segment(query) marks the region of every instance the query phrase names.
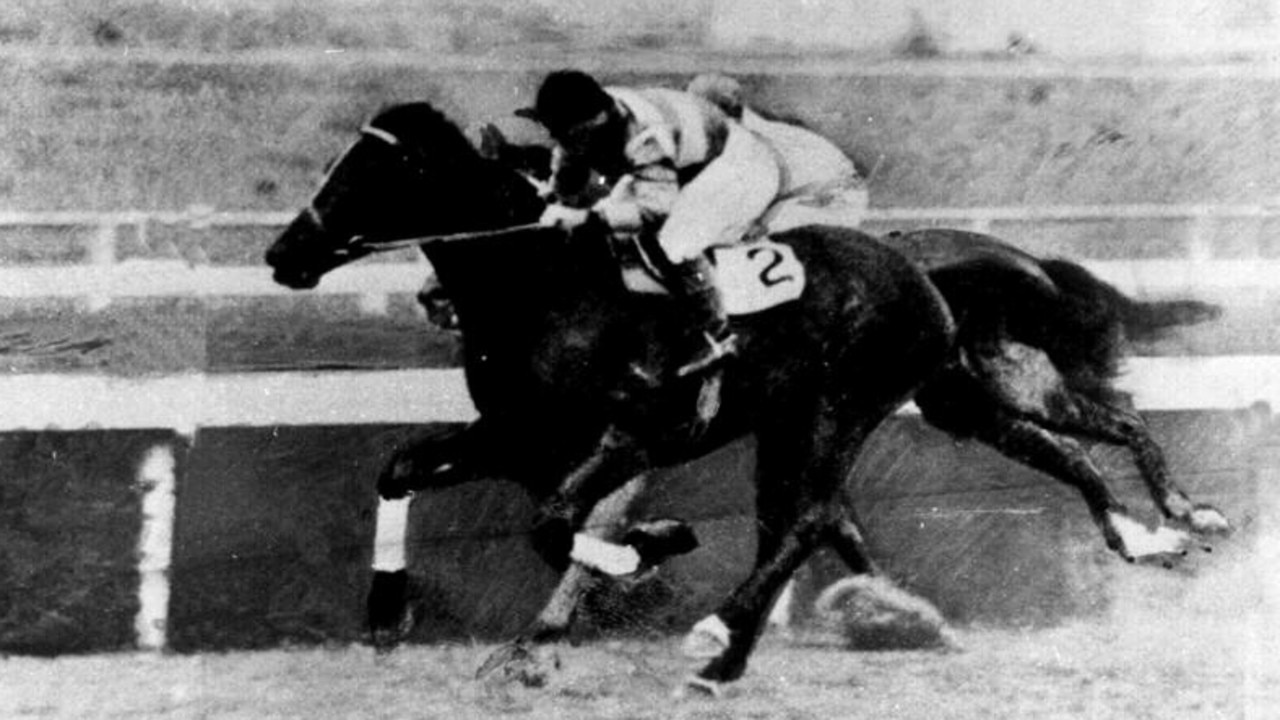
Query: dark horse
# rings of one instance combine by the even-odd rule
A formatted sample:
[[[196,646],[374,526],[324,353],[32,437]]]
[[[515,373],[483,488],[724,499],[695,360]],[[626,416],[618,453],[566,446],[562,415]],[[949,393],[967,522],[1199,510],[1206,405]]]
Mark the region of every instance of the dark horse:
[[[942,371],[930,377],[914,398],[926,421],[956,438],[972,438],[1080,490],[1108,546],[1126,559],[1178,554],[1192,539],[1184,529],[1203,534],[1228,532],[1230,524],[1216,508],[1194,502],[1170,478],[1164,454],[1128,398],[1113,385],[1128,342],[1153,340],[1174,328],[1217,318],[1220,308],[1194,300],[1135,301],[1069,260],[1037,258],[989,235],[953,229],[937,228],[890,234],[881,240],[921,266],[944,296],[958,326],[956,348]],[[1159,512],[1182,527],[1149,529],[1131,518],[1080,441],[1114,443],[1128,448]],[[484,130],[484,151],[502,162],[543,178],[550,171],[546,149],[510,144],[492,125]],[[607,190],[607,186],[585,183],[589,190],[567,202],[587,205]],[[445,294],[431,291],[423,298],[429,312],[439,309]]]
[[[534,541],[553,564],[566,565],[572,534],[601,498],[650,468],[685,462],[746,434],[756,435],[758,550],[754,569],[711,616],[698,623],[686,646],[710,661],[698,672],[698,682],[712,686],[741,677],[775,595],[817,544],[831,541],[857,570],[869,568],[843,485],[868,435],[941,367],[951,351],[954,326],[941,296],[920,269],[888,246],[855,230],[821,227],[798,228],[773,238],[790,246],[807,269],[808,285],[799,300],[738,320],[742,354],[713,375],[676,380],[673,371],[679,355],[666,353],[687,331],[668,298],[628,294],[604,233],[591,225],[571,236],[557,229],[532,229],[426,242],[422,247],[454,302],[461,325],[468,386],[481,419],[440,448],[402,454],[397,462],[415,465],[420,482],[455,482],[482,475],[510,476],[546,498]],[[396,239],[522,226],[538,218],[543,203],[520,175],[479,155],[456,126],[428,105],[410,103],[379,113],[331,170],[310,206],[295,219],[266,253],[278,282],[294,288],[312,288],[325,272]],[[430,473],[443,461],[466,472]],[[718,403],[718,413],[697,411]]]

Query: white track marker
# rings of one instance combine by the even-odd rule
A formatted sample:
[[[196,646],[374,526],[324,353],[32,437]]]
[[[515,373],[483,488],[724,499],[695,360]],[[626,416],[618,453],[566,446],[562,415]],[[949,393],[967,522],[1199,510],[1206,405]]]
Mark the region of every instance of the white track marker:
[[[373,567],[375,571],[391,572],[406,569],[406,549],[410,503],[410,498],[394,500],[379,499],[377,514]]]
[[[138,469],[137,484],[144,489],[142,505],[142,525],[139,542],[139,610],[135,620],[136,642],[142,650],[162,650],[167,644],[167,616],[170,593],[169,574],[171,560],[175,502],[175,459],[172,445],[164,444],[151,447]]]

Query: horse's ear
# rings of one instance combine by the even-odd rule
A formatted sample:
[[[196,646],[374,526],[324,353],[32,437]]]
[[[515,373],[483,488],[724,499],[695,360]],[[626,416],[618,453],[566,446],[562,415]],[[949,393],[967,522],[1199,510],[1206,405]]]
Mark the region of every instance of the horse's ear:
[[[510,144],[499,128],[490,122],[480,126],[480,144],[479,151],[482,157],[492,160],[499,160],[503,152]]]

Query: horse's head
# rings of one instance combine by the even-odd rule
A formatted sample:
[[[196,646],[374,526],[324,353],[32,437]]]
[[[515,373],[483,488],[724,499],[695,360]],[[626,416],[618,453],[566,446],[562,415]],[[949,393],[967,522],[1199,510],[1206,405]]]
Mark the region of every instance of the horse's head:
[[[378,114],[361,129],[360,136],[331,164],[310,204],[296,217],[269,248],[265,258],[277,282],[295,289],[313,288],[327,272],[377,249],[378,244],[408,238],[502,228],[536,220],[544,205],[535,188],[514,171],[482,157],[455,124],[425,102],[394,106]]]

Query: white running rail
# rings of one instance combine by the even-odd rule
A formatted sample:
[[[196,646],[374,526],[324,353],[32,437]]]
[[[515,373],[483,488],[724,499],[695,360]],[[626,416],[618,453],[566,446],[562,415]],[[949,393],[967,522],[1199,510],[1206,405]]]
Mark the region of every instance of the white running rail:
[[[83,299],[91,310],[101,309],[117,298],[191,296],[269,296],[290,294],[289,290],[274,283],[264,265],[229,266],[193,263],[182,260],[119,259],[118,246],[125,229],[143,246],[154,224],[177,225],[198,229],[221,228],[280,228],[293,217],[289,212],[216,212],[211,208],[197,206],[182,211],[52,212],[0,212],[0,230],[19,228],[86,228],[87,262],[67,265],[11,265],[0,268],[0,298],[70,297]],[[1192,292],[1218,294],[1238,289],[1274,289],[1280,286],[1280,258],[1269,258],[1263,246],[1227,260],[1213,257],[1211,229],[1218,223],[1234,221],[1280,222],[1280,205],[1128,205],[942,208],[876,208],[869,213],[867,222],[957,226],[988,232],[998,223],[1066,224],[1093,221],[1150,219],[1188,223],[1180,257],[1154,260],[1099,260],[1083,262],[1094,272],[1128,292],[1147,297]],[[315,293],[357,295],[368,312],[385,312],[388,295],[416,292],[425,276],[422,262],[363,262],[329,273]]]

